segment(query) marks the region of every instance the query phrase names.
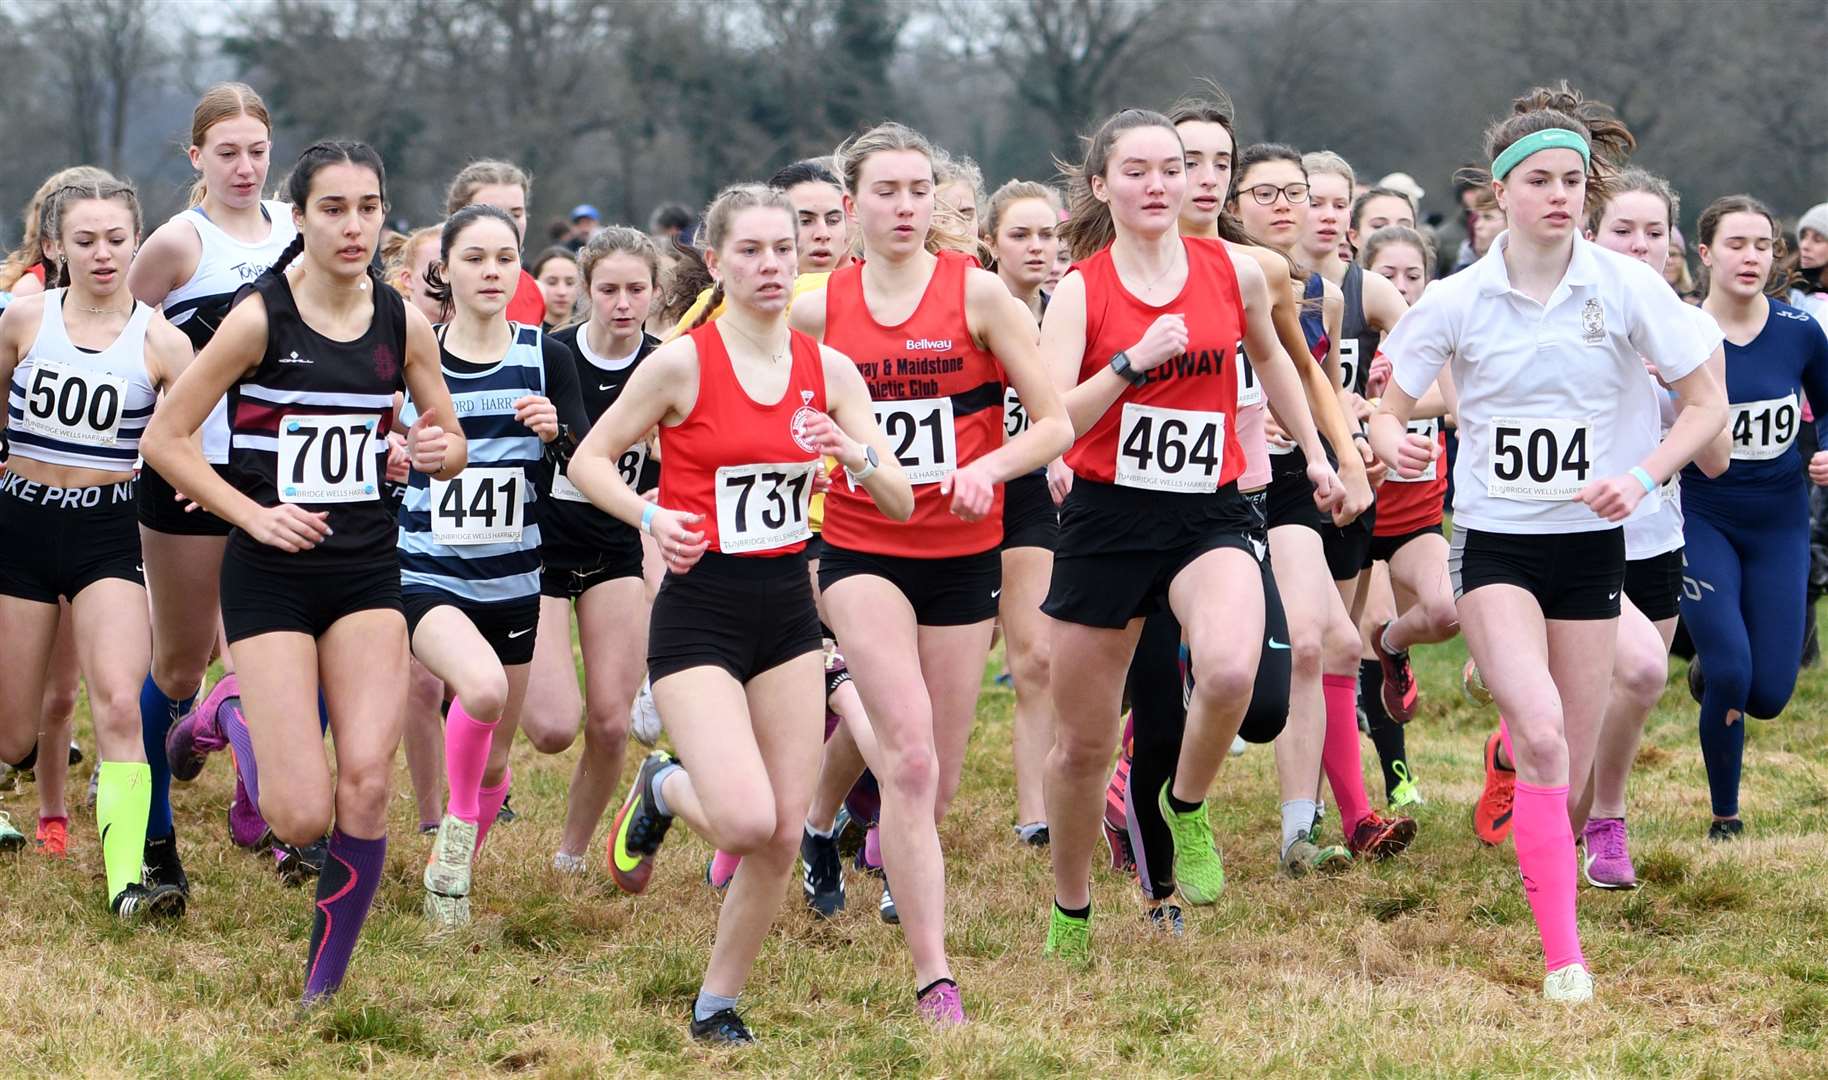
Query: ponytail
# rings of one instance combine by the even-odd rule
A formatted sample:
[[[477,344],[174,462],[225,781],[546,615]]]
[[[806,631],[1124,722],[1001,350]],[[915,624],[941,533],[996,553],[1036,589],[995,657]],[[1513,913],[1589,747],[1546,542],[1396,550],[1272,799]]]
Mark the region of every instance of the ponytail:
[[[277,276],[282,274],[287,268],[302,252],[304,248],[304,233],[298,232],[269,268],[262,276],[271,275]]]
[[[709,321],[713,313],[724,301],[724,285],[721,279],[717,279],[714,283],[705,303],[700,310],[689,329],[695,329]]]

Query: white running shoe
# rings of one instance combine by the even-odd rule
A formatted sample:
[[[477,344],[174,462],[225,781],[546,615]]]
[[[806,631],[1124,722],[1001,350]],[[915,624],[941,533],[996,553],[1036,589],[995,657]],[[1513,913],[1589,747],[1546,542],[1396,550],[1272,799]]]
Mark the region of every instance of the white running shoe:
[[[478,826],[447,813],[441,820],[423,876],[423,883],[428,892],[448,898],[465,898],[471,890],[471,876]]]
[[[1574,963],[1548,973],[1544,980],[1543,991],[1544,1000],[1573,1004],[1583,1004],[1592,1001],[1594,983],[1591,975],[1581,963]]]
[[[1246,751],[1249,745],[1241,736],[1234,736],[1229,752],[1231,756],[1242,756]]]
[[[555,871],[568,874],[584,874],[588,871],[586,861],[583,856],[569,854],[561,851],[555,853],[553,857],[553,867]]]
[[[662,734],[662,723],[653,699],[650,682],[645,679],[632,704],[631,711],[631,735],[643,745],[651,748],[656,746]]]

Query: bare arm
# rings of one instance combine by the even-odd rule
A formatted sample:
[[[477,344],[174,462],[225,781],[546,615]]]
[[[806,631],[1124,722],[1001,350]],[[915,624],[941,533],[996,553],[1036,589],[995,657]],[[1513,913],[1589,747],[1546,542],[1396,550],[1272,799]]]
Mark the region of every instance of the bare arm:
[[[880,465],[860,483],[878,508],[893,521],[907,521],[915,507],[912,489],[884,434],[879,430],[866,383],[849,358],[829,347],[823,347],[828,418],[810,423],[808,433],[819,441],[822,454],[836,458],[842,467],[855,473],[868,465],[863,446],[875,448]],[[833,482],[851,482],[846,478],[834,478]]]
[[[1042,360],[1032,313],[994,275],[982,270],[970,270],[967,280],[968,315],[974,332],[998,359],[1030,417],[1029,429],[971,464],[987,472],[990,484],[1001,483],[1034,471],[1065,452],[1074,440],[1073,427],[1049,377],[1050,366]]]
[[[463,470],[467,462],[467,443],[460,426],[441,369],[439,345],[428,320],[415,308],[409,305],[404,307],[407,323],[404,379],[419,413],[419,418],[408,433],[408,451],[417,470],[431,474],[436,479],[447,480]],[[439,424],[440,416],[451,421],[448,430]]]
[[[137,300],[159,308],[171,292],[194,275],[201,256],[202,244],[196,229],[187,223],[168,222],[156,229],[137,252],[127,275],[127,286]]]
[[[143,434],[140,446],[146,461],[179,491],[221,519],[247,531],[263,507],[221,478],[205,459],[195,435],[217,403],[233,385],[258,365],[267,345],[268,323],[264,300],[253,294],[232,309],[208,344],[166,390],[166,394]]]

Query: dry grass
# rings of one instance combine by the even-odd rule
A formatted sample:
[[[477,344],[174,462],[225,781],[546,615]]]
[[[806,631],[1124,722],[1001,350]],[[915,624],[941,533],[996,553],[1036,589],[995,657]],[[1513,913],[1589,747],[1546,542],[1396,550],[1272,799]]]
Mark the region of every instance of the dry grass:
[[[1426,806],[1416,847],[1402,860],[1323,881],[1287,882],[1274,877],[1276,814],[1271,754],[1258,749],[1226,766],[1213,807],[1231,884],[1217,907],[1190,912],[1182,941],[1145,933],[1129,886],[1107,871],[1098,876],[1095,968],[1071,973],[1039,956],[1049,889],[1046,857],[1014,843],[1008,765],[1010,694],[986,689],[963,793],[943,835],[951,857],[951,952],[975,1023],[958,1033],[933,1035],[913,1016],[909,965],[897,933],[876,919],[877,885],[852,874],[849,912],[830,925],[787,903],[744,1001],[761,1046],[731,1055],[689,1045],[682,1020],[708,948],[717,899],[700,881],[705,845],[676,830],[646,897],[617,896],[600,871],[582,883],[549,872],[571,761],[518,752],[517,823],[497,830],[478,873],[475,926],[451,939],[430,940],[418,913],[417,870],[424,853],[401,770],[388,875],[342,996],[306,1017],[297,1012],[309,894],[283,887],[261,862],[227,845],[222,815],[231,782],[224,760],[175,797],[195,892],[191,916],[178,927],[126,932],[105,914],[92,818],[77,810],[71,860],[53,864],[28,852],[0,866],[0,1074],[224,1076],[361,1070],[403,1075],[688,1075],[727,1071],[800,1076],[1245,1075],[1828,1075],[1828,857],[1818,839],[1828,826],[1828,677],[1811,672],[1785,720],[1754,724],[1746,768],[1747,841],[1725,849],[1703,843],[1708,806],[1687,694],[1673,688],[1654,718],[1633,790],[1633,838],[1647,887],[1633,894],[1581,893],[1581,919],[1600,1000],[1577,1017],[1539,1002],[1540,955],[1510,852],[1480,848],[1466,825],[1488,718],[1459,699],[1457,644],[1421,658],[1425,701],[1410,738]],[[5,796],[5,808],[30,831],[30,790]]]

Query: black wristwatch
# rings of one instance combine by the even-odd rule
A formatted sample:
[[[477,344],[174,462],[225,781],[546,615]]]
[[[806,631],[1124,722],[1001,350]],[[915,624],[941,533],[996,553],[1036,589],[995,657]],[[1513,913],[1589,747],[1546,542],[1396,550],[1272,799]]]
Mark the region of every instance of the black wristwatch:
[[[1147,379],[1146,373],[1136,370],[1132,365],[1126,351],[1120,351],[1111,358],[1110,367],[1116,374],[1128,381],[1131,385],[1140,387],[1146,383]]]

